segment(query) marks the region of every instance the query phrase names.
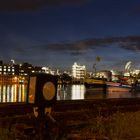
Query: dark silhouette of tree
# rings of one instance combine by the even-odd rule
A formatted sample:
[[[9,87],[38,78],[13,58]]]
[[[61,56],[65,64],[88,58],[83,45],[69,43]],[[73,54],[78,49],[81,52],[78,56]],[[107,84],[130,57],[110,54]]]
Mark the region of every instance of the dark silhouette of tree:
[[[63,73],[60,77],[60,78],[63,84],[64,83],[70,83],[72,81],[72,77],[67,74],[68,73]]]
[[[97,63],[101,61],[101,57],[97,56],[94,64],[93,65],[93,69],[96,76],[97,67],[96,69],[96,67]]]

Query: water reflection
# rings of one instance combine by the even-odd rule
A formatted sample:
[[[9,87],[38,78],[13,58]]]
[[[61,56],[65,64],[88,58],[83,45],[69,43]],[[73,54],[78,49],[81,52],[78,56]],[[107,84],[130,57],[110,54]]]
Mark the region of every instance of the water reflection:
[[[110,92],[107,94],[107,98],[131,98],[133,94],[132,94],[129,92],[120,91],[122,92],[117,91],[119,92]]]
[[[0,85],[0,102],[4,103],[7,102],[26,102],[27,89],[27,85],[21,84],[14,84],[12,85]]]
[[[73,100],[80,99],[84,99],[85,88],[84,85],[78,86],[80,85],[73,85],[72,87],[72,91],[71,95],[72,95],[71,99]]]
[[[101,99],[106,98],[106,94],[105,94],[101,91],[94,91],[96,90],[92,91],[86,91],[85,89],[85,99]]]
[[[140,93],[122,92],[107,92],[106,94],[101,91],[99,91],[85,90],[87,89],[83,86],[85,85],[58,85],[57,96],[57,100],[76,100],[93,99],[98,99],[115,98],[129,98],[140,97]],[[26,102],[27,96],[27,85],[25,84],[14,84],[12,85],[0,85],[0,101],[1,103],[12,102]]]
[[[105,93],[101,91],[85,90],[87,89],[83,86],[85,85],[58,85],[57,100],[71,100],[82,99],[80,100],[85,99],[98,99],[115,98],[129,98],[140,97],[140,93],[138,91],[137,93],[125,92],[120,91],[118,92],[107,92],[105,95]]]
[[[63,85],[58,85],[57,96],[57,100],[64,100],[71,99],[71,86]]]

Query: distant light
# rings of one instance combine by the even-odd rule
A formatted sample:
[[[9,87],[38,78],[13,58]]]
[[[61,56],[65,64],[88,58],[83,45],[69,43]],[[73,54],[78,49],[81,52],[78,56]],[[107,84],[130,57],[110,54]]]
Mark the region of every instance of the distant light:
[[[128,61],[125,66],[125,70],[128,71],[130,70],[132,62],[130,61]]]
[[[15,60],[13,59],[11,59],[11,61],[14,65],[15,64]]]

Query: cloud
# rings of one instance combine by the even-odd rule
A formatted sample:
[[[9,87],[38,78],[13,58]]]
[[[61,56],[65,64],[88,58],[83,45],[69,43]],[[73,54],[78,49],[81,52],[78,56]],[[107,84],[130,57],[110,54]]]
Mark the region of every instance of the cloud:
[[[87,0],[1,0],[0,3],[0,11],[31,11],[40,9],[44,7],[46,7],[52,5],[70,4],[79,4],[84,2]]]
[[[84,52],[84,53],[89,50],[94,50],[100,47],[107,47],[114,44],[118,44],[118,48],[119,47],[125,50],[134,51],[140,51],[140,36],[129,36],[125,37],[119,37],[107,38],[93,39],[89,39],[68,43],[59,43],[44,45],[44,46],[48,51],[53,52],[68,52],[74,55],[79,55]]]
[[[45,55],[60,54],[68,54],[72,56],[79,56],[91,52],[96,52],[97,49],[101,51],[107,47],[108,49],[108,51],[110,46],[115,47],[120,47],[121,49],[133,52],[138,52],[140,55],[140,36],[133,36],[121,37],[103,38],[94,39],[96,38],[87,39],[76,41],[62,42],[47,44],[42,45],[42,43],[30,39],[22,36],[18,36],[14,34],[10,34],[10,32],[5,40],[6,43],[5,46],[10,46],[11,54],[13,51],[13,55],[21,54],[22,55],[30,55],[28,54],[33,53],[35,54],[40,53]],[[7,43],[7,39],[9,40]]]
[[[117,37],[109,38],[87,39],[76,41],[61,42],[42,45],[42,42],[32,40],[23,36],[19,36],[14,34],[9,33],[6,40],[4,41],[9,41],[4,45],[6,50],[1,52],[1,58],[4,59],[9,59],[13,58],[17,61],[24,62],[24,61],[31,62],[31,60],[33,64],[36,64],[37,62],[41,62],[40,65],[45,65],[45,63],[55,65],[62,65],[65,63],[61,61],[63,58],[66,64],[71,63],[75,61],[82,63],[87,63],[88,67],[92,67],[91,62],[93,64],[97,55],[101,56],[101,60],[100,65],[103,68],[109,68],[110,66],[115,69],[120,67],[124,68],[125,63],[130,59],[138,60],[138,58],[140,55],[140,38],[139,36]],[[132,58],[132,54],[136,52],[138,52],[136,56]],[[56,59],[59,60],[56,64]],[[118,53],[115,52],[116,48]],[[8,47],[10,51],[7,51]],[[111,54],[108,54],[110,50]],[[123,54],[122,56],[119,54]],[[102,64],[105,63],[105,65]],[[5,54],[7,55],[2,55]]]
[[[80,41],[79,42],[69,43],[65,43],[51,44],[47,45],[47,49],[50,51],[58,51],[56,52],[63,51],[78,52],[80,52],[84,51],[88,49],[86,44],[84,42]]]
[[[134,51],[140,51],[140,37],[138,36],[134,37],[128,37],[124,39],[126,40],[122,40],[120,43],[120,47],[127,50]]]

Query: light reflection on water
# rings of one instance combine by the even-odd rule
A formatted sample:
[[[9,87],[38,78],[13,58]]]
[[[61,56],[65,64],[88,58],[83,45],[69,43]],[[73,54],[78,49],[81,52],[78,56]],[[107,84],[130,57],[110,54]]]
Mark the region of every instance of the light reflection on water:
[[[57,100],[73,100],[80,99],[84,99],[85,88],[84,85],[71,85],[73,86],[67,85],[58,85],[57,96]]]
[[[27,92],[27,85],[21,84],[14,84],[12,85],[0,85],[0,101],[1,103],[10,102],[26,102]]]
[[[116,98],[129,98],[140,97],[140,93],[122,92],[109,92],[105,94],[103,92],[99,91],[87,91],[84,85],[58,85],[57,94],[57,100],[78,100],[91,99]],[[27,85],[23,84],[14,84],[12,85],[0,85],[0,101],[1,103],[12,102],[26,102],[27,96]]]
[[[85,99],[98,99],[113,98],[129,98],[140,97],[140,92],[135,93],[127,92],[120,91],[116,92],[108,92],[105,94],[104,92],[100,91],[92,91],[94,90],[89,91],[89,90],[87,91],[85,87],[83,86],[85,85],[58,85],[57,101],[58,100],[71,100],[82,99],[80,100]]]
[[[72,90],[72,94],[71,99],[73,100],[80,99],[84,99],[84,94],[85,88],[82,84],[81,86],[77,85],[73,85],[72,88],[71,92]],[[77,94],[78,93],[80,94]]]

